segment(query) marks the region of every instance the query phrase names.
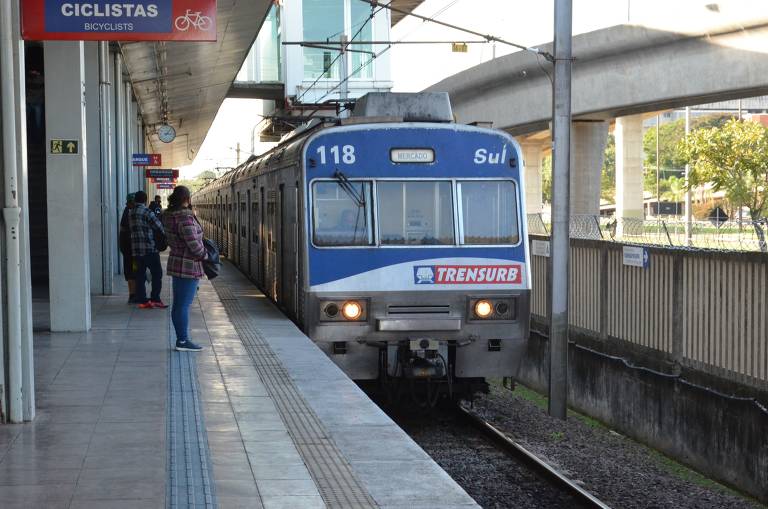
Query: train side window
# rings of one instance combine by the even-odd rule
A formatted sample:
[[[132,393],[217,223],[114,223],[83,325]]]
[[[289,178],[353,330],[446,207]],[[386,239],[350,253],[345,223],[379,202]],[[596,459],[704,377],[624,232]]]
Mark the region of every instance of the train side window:
[[[379,206],[379,226],[382,245],[454,245],[454,231],[452,183],[448,181],[379,181],[377,185],[377,202]]]
[[[462,181],[457,184],[461,221],[461,244],[476,245],[518,244],[519,239],[518,215],[515,183],[510,181]]]
[[[371,182],[348,182],[344,184],[334,181],[321,181],[313,183],[313,233],[314,243],[319,246],[366,246],[374,244],[374,239],[372,223],[371,190]]]

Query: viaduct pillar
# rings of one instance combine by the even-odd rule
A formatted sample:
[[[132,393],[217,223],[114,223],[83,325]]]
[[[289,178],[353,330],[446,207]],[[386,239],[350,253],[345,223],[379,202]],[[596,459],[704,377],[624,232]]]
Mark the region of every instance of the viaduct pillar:
[[[641,114],[616,118],[614,135],[616,144],[616,217],[621,219],[628,218],[636,218],[640,219],[644,218],[643,201],[643,141],[642,118]]]
[[[526,143],[521,146],[523,154],[523,158],[525,171],[525,185],[526,213],[540,213],[542,210],[543,197],[542,199],[542,176],[541,172],[542,150],[542,145],[539,143]]]
[[[604,121],[573,121],[571,133],[571,169],[570,198],[571,212],[572,216],[583,215],[599,216],[601,184],[601,172],[608,132],[608,123]]]

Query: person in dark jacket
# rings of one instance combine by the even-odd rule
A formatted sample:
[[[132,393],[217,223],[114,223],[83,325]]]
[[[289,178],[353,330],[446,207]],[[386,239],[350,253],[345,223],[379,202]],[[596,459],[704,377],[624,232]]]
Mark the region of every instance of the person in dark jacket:
[[[170,250],[167,266],[167,272],[172,278],[172,293],[173,297],[171,315],[177,339],[175,349],[179,351],[199,351],[203,348],[189,340],[189,311],[196,295],[198,285],[204,274],[202,263],[208,256],[203,241],[203,231],[192,210],[190,192],[186,186],[177,186],[169,198],[169,206],[163,214],[163,225]]]
[[[128,286],[129,293],[128,304],[136,303],[136,286],[135,282],[136,270],[135,261],[132,256],[131,243],[130,220],[129,218],[131,209],[134,207],[134,193],[129,193],[126,198],[126,204],[121,216],[119,234],[119,249],[123,257],[123,274]]]
[[[162,213],[162,199],[160,195],[155,195],[153,202],[150,203],[148,207],[150,211],[152,211],[155,215],[159,217]]]
[[[131,235],[131,248],[133,256],[137,262],[136,281],[136,299],[141,309],[164,308],[169,307],[162,302],[160,297],[163,273],[159,253],[156,242],[156,236],[163,236],[163,227],[156,215],[151,212],[146,206],[147,196],[144,191],[137,191],[134,196],[135,204],[129,215],[129,219]],[[152,287],[151,296],[147,300],[145,282],[147,269],[149,269],[152,277]]]

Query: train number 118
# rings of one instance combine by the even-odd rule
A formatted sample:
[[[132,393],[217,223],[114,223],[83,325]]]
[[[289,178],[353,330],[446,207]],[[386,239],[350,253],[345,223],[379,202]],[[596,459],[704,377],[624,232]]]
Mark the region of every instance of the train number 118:
[[[335,145],[326,150],[326,146],[322,145],[317,148],[317,153],[320,158],[320,164],[326,164],[327,160],[327,151],[333,160],[333,164],[354,164],[356,159],[355,154],[355,147],[351,145],[347,145],[341,146]]]

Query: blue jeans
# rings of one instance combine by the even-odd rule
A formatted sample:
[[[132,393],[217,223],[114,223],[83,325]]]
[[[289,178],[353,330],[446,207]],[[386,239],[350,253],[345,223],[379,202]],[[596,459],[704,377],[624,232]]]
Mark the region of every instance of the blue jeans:
[[[159,253],[155,252],[140,256],[133,257],[137,263],[137,272],[135,277],[136,283],[136,301],[141,304],[147,301],[145,284],[146,278],[146,269],[149,269],[152,277],[150,301],[160,301],[160,295],[162,287],[162,281],[163,273]]]
[[[194,278],[182,278],[173,276],[172,279],[172,287],[173,299],[171,313],[172,322],[176,333],[177,342],[183,342],[188,340],[189,316],[189,310],[191,305],[194,300],[198,286],[199,280]]]

